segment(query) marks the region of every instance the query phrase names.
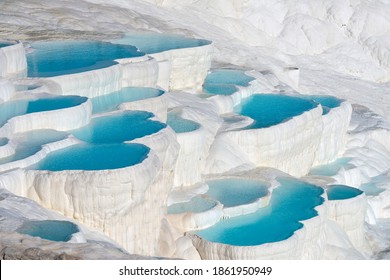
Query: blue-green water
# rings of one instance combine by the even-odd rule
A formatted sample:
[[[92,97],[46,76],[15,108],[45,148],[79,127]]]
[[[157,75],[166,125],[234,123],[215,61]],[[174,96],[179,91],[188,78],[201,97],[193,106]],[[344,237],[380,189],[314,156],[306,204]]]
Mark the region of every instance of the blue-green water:
[[[297,116],[318,106],[315,102],[297,97],[275,94],[256,94],[244,99],[239,106],[235,107],[235,112],[242,115],[247,116],[254,119],[254,123],[246,128],[249,129],[266,128],[283,122],[295,116]]]
[[[237,87],[233,85],[223,84],[204,84],[203,87],[203,92],[209,95],[230,95],[236,92],[237,92],[238,88]],[[207,97],[209,96],[204,96]]]
[[[141,111],[126,111],[120,113],[101,117],[93,118],[90,123],[86,126],[71,132],[74,136],[83,141],[96,144],[109,143],[120,143],[126,141],[130,141],[134,139],[153,134],[166,127],[166,124],[156,121],[150,120],[153,115],[152,113]]]
[[[304,96],[306,95],[302,95],[299,97],[306,99],[311,100],[318,103],[322,106],[323,111],[323,115],[324,115],[328,114],[331,109],[334,108],[339,107],[343,100],[337,98],[332,96],[320,95],[312,95]]]
[[[0,126],[4,125],[7,121],[13,117],[32,113],[62,109],[77,106],[87,101],[87,97],[75,96],[54,96],[52,97],[46,97],[34,100],[21,100],[11,101],[1,104],[0,105]]]
[[[383,189],[378,187],[375,182],[370,182],[368,183],[367,183],[360,185],[359,189],[360,189],[368,196],[376,196],[386,190]]]
[[[209,188],[206,194],[212,198],[218,201],[226,207],[232,207],[240,205],[245,204],[251,203],[260,198],[268,194],[267,186],[262,182],[254,180],[242,179],[230,178],[228,179],[223,179],[207,181]]]
[[[70,240],[73,234],[79,232],[78,226],[73,223],[67,221],[49,220],[44,220],[42,221],[27,221],[23,223],[21,227],[19,227],[16,231],[21,234],[25,234],[36,237],[53,241],[62,242],[66,242]]]
[[[200,128],[200,124],[190,120],[184,119],[180,116],[179,112],[169,112],[167,118],[167,125],[168,125],[177,133],[182,133],[194,131]]]
[[[302,227],[302,223],[298,222],[317,216],[317,212],[313,209],[324,202],[321,196],[323,192],[322,188],[291,178],[277,178],[281,185],[273,191],[268,207],[261,208],[254,213],[223,220],[219,221],[216,225],[201,231],[193,232],[197,235],[209,241],[214,242],[239,246],[251,246],[284,240],[290,237],[294,232]]]
[[[41,150],[43,145],[65,139],[69,134],[65,132],[61,132],[53,130],[34,130],[29,132],[18,135],[23,139],[17,146],[14,154],[8,157],[0,158],[0,164],[4,164],[19,160],[24,159],[31,156],[35,154]]]
[[[189,200],[191,201],[174,204],[169,206],[167,210],[168,214],[178,214],[188,212],[195,213],[199,213],[204,212],[211,209],[217,205],[217,202],[197,196],[196,196]]]
[[[326,189],[327,195],[329,200],[343,200],[352,198],[357,196],[363,193],[361,190],[348,186],[344,185],[331,185]]]
[[[239,70],[225,69],[218,69],[220,70],[215,70],[208,74],[204,82],[203,87],[203,92],[207,94],[218,95],[231,95],[239,89],[234,85],[244,86],[244,87],[248,86],[250,81],[254,80],[254,78],[246,75],[244,71]]]
[[[118,63],[113,60],[122,58],[137,57],[145,54],[137,51],[135,47],[127,45],[118,45],[106,42],[94,41],[46,41],[44,42],[37,42],[32,44],[34,51],[27,55],[28,73],[28,77],[50,77],[68,74],[72,74],[108,67]]]
[[[118,91],[105,95],[97,97],[91,99],[93,108],[93,114],[111,111],[115,110],[120,104],[128,102],[156,97],[161,96],[165,91],[153,88],[128,87],[126,87]]]
[[[0,48],[1,48],[13,45],[13,43],[0,43]]]
[[[110,41],[116,44],[123,44],[135,46],[142,52],[150,54],[161,52],[168,50],[176,49],[189,48],[207,45],[211,44],[211,42],[206,40],[199,39],[187,38],[182,36],[166,34],[152,33],[144,33],[142,34],[127,34],[124,38],[117,39]]]
[[[10,141],[6,138],[0,137],[0,146],[3,146],[5,145]]]
[[[147,156],[150,150],[148,147],[140,144],[106,144],[98,145],[83,143],[52,152],[35,166],[35,169],[42,170],[56,171],[71,170],[99,170],[118,169],[134,165],[143,161]]]
[[[15,85],[15,90],[18,91],[26,91],[35,89],[41,86],[37,85],[28,85],[18,84],[20,85]]]
[[[320,165],[312,168],[309,173],[310,175],[327,176],[333,176],[337,174],[338,172],[342,167],[347,168],[351,165],[349,163],[351,160],[351,158],[345,157],[338,159],[331,163],[323,165]]]
[[[218,69],[220,70],[215,70],[208,74],[204,82],[206,84],[228,84],[233,85],[248,86],[250,82],[254,80],[254,78],[246,75],[244,71],[240,70],[226,69]]]

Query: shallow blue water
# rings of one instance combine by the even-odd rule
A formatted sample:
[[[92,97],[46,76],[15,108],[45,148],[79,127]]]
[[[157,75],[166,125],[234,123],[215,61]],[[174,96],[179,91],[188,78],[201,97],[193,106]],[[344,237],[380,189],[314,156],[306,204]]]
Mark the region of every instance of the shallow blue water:
[[[14,44],[12,43],[0,43],[0,48],[6,47]]]
[[[115,110],[120,104],[128,102],[156,97],[164,94],[164,91],[158,89],[152,88],[127,87],[118,91],[105,95],[97,97],[91,99],[93,108],[93,114],[111,111]]]
[[[152,33],[144,33],[140,34],[129,34],[122,38],[110,41],[116,44],[126,44],[136,46],[140,51],[145,53],[150,54],[161,52],[168,50],[185,48],[189,48],[207,45],[211,43],[210,41],[199,39],[187,38],[182,36],[166,34]]]
[[[203,87],[203,92],[209,95],[230,95],[237,91],[238,90],[236,86],[232,85],[224,84],[204,84]],[[207,97],[209,96],[204,96]]]
[[[218,204],[214,201],[197,196],[194,196],[190,201],[171,205],[168,207],[167,212],[169,214],[178,214],[188,212],[195,213],[199,213],[204,212],[211,209],[217,205]]]
[[[363,193],[361,190],[349,186],[343,185],[332,185],[327,188],[326,192],[329,200],[340,200],[349,199],[357,196]]]
[[[10,141],[6,138],[0,137],[0,146],[3,146],[5,145]]]
[[[283,122],[295,116],[297,116],[316,107],[316,103],[312,101],[300,98],[276,94],[256,94],[244,99],[239,106],[235,107],[235,112],[242,115],[247,116],[254,119],[254,123],[250,125],[247,129],[266,128]]]
[[[15,85],[15,90],[18,91],[26,91],[35,89],[39,87],[39,85],[25,85],[21,84],[19,85]]]
[[[167,125],[168,125],[177,133],[182,133],[194,131],[200,128],[200,124],[190,120],[184,119],[180,116],[179,112],[169,112],[167,118]]]
[[[294,232],[302,227],[302,223],[298,222],[317,216],[317,212],[313,209],[324,201],[321,195],[323,192],[322,188],[291,178],[277,178],[282,185],[275,189],[272,194],[269,205],[251,214],[235,217],[219,221],[216,225],[201,231],[193,232],[208,241],[239,246],[250,246],[279,241],[289,238]]]
[[[323,165],[317,166],[311,169],[309,173],[310,175],[329,176],[333,176],[337,174],[339,170],[343,167],[347,169],[349,165],[349,161],[351,161],[351,158],[345,157],[338,159],[331,163]]]
[[[71,132],[74,136],[83,141],[96,144],[107,143],[120,143],[126,141],[130,141],[134,139],[153,134],[166,127],[166,124],[156,121],[150,120],[153,115],[152,113],[141,111],[127,111],[102,117],[93,118],[90,123],[84,127]]]
[[[35,51],[27,55],[28,71],[28,77],[50,77],[68,74],[72,74],[108,67],[118,63],[113,60],[122,58],[137,57],[145,54],[137,51],[135,47],[127,45],[118,45],[106,42],[94,41],[46,41],[44,42],[38,42],[31,44]]]
[[[33,169],[54,171],[73,170],[99,170],[118,169],[134,165],[143,161],[147,156],[150,150],[148,147],[140,144],[126,144],[122,143],[118,144],[107,144],[97,145],[85,143],[82,143],[58,150],[51,153],[34,167]]]
[[[45,220],[41,221],[27,221],[23,223],[21,227],[16,230],[18,233],[25,234],[36,237],[53,241],[62,242],[68,242],[71,238],[72,234],[79,232],[78,226],[73,223],[67,221],[49,220]]]
[[[225,69],[218,69],[220,70],[215,70],[208,74],[204,82],[206,84],[227,84],[244,86],[248,86],[250,81],[254,81],[254,78],[249,76],[244,73],[246,72],[241,70]]]
[[[47,111],[62,109],[70,107],[77,106],[87,101],[87,97],[75,96],[56,96],[52,97],[46,97],[35,100],[21,100],[11,101],[1,104],[0,105],[0,126],[4,125],[10,118],[26,114]]]
[[[223,204],[226,207],[232,207],[253,202],[259,198],[260,198],[268,194],[267,186],[262,182],[254,180],[242,179],[230,178],[228,179],[224,179],[207,181],[209,188],[206,194],[207,195]]]
[[[318,103],[322,106],[323,110],[323,115],[324,115],[328,114],[331,109],[334,108],[339,107],[343,100],[337,98],[332,96],[320,95],[309,95],[307,96],[303,95],[299,97],[301,97],[309,100],[313,100],[313,101]]]
[[[371,183],[366,183],[361,185],[359,188],[360,189],[368,196],[376,196],[386,190],[383,189],[378,187],[375,182],[369,182]]]
[[[65,132],[61,132],[53,130],[35,130],[28,132],[18,135],[24,138],[17,147],[14,154],[8,157],[4,158],[0,158],[0,164],[4,164],[15,161],[19,160],[24,159],[35,154],[42,149],[42,145],[49,143],[59,141],[66,138],[69,134]]]

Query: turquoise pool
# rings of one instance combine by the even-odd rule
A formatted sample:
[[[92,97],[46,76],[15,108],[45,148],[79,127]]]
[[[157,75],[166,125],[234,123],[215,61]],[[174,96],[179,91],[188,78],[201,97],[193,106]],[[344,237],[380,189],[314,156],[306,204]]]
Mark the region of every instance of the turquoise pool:
[[[40,221],[27,221],[23,223],[21,227],[19,227],[16,231],[21,234],[29,235],[35,237],[39,237],[43,239],[59,242],[66,242],[70,240],[73,234],[79,232],[78,226],[73,223],[67,221],[51,220],[44,220]]]
[[[299,97],[311,100],[318,103],[322,106],[323,110],[323,115],[324,115],[328,114],[331,109],[334,108],[339,107],[343,100],[337,98],[332,96],[320,95],[313,95],[305,96],[303,95]]]
[[[152,113],[141,111],[125,111],[119,113],[95,118],[94,117],[88,125],[79,129],[71,131],[74,136],[83,141],[96,144],[111,143],[120,143],[126,141],[130,141],[134,139],[153,134],[166,127],[166,124],[149,119],[154,116]]]
[[[35,50],[27,55],[28,73],[28,77],[50,77],[68,74],[72,74],[108,67],[118,63],[113,60],[117,59],[142,56],[145,54],[138,51],[134,46],[124,45],[119,45],[106,42],[94,41],[45,41],[41,42],[34,42],[31,46]]]
[[[0,48],[1,48],[13,45],[13,43],[0,43]]]
[[[49,154],[34,167],[34,169],[41,170],[57,171],[72,170],[103,170],[123,168],[137,164],[143,161],[147,156],[150,150],[148,147],[140,144],[126,144],[122,143],[118,144],[110,144],[96,145],[85,143],[78,144],[59,150],[53,152]]]
[[[138,33],[134,34],[128,34],[122,38],[113,40],[110,41],[116,44],[123,44],[135,46],[142,52],[150,54],[176,49],[189,48],[197,47],[211,44],[211,42],[206,40],[199,39],[187,38],[182,36],[170,34],[148,33]]]
[[[327,195],[329,200],[343,200],[353,198],[362,194],[364,192],[360,190],[349,186],[343,185],[331,185],[326,189]]]
[[[223,179],[207,181],[209,188],[206,194],[212,198],[218,201],[226,207],[232,207],[251,203],[262,197],[266,196],[268,193],[267,185],[262,182],[254,180],[233,178],[226,178],[228,179]]]
[[[314,217],[317,213],[314,208],[323,203],[322,193],[323,189],[313,185],[291,178],[277,178],[281,185],[274,190],[268,206],[262,208],[251,214],[234,217],[229,219],[221,220],[215,225],[204,230],[193,232],[197,235],[209,241],[237,246],[254,246],[272,242],[276,242],[284,240],[292,236],[294,232],[304,226],[299,221],[305,220]]]
[[[217,205],[217,202],[197,196],[196,196],[189,200],[191,201],[174,204],[169,206],[167,212],[169,214],[179,214],[188,212],[195,213],[199,213],[204,212],[213,208]]]
[[[318,106],[318,104],[310,100],[278,94],[255,94],[243,100],[240,105],[235,107],[235,112],[237,113],[254,119],[254,123],[247,127],[247,129],[251,129],[266,128],[283,122],[295,116],[297,116]]]
[[[177,133],[182,133],[194,131],[200,128],[200,124],[190,120],[184,119],[180,116],[180,112],[176,112],[174,111],[169,113],[168,112],[167,121],[167,125],[168,125]]]
[[[127,87],[117,91],[109,94],[96,97],[91,99],[93,108],[93,114],[112,111],[118,108],[119,105],[123,103],[152,98],[160,96],[164,94],[163,90],[152,88],[131,87]]]
[[[6,145],[9,141],[7,138],[1,137],[0,138],[0,147]]]
[[[342,167],[347,168],[352,165],[348,163],[351,161],[351,158],[345,157],[343,157],[338,159],[331,163],[325,165],[321,165],[314,167],[310,170],[309,175],[328,176],[333,176],[337,174]]]
[[[52,96],[50,97],[45,97],[34,100],[24,100],[9,101],[0,105],[0,126],[4,125],[8,120],[14,117],[27,114],[48,111],[63,109],[80,105],[88,100],[86,97],[76,96]]]

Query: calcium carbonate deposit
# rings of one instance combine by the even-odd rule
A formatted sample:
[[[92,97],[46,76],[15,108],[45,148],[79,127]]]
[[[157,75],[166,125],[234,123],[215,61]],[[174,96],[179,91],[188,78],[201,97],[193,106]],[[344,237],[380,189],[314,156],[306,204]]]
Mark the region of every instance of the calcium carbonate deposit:
[[[382,0],[214,0],[57,0],[3,0],[0,4],[0,248],[3,258],[127,259],[131,258],[234,259],[390,259],[390,2]]]

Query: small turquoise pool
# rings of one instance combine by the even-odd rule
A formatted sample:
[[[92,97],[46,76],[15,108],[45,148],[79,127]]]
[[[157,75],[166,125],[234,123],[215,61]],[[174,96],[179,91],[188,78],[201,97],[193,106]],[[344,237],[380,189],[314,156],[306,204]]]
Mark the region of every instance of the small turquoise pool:
[[[268,193],[267,185],[264,183],[259,181],[253,180],[243,179],[230,178],[226,179],[223,179],[207,181],[209,188],[206,194],[212,198],[218,201],[226,207],[232,207],[240,205],[247,204],[251,203],[262,197],[266,196]]]
[[[128,87],[126,87],[118,91],[105,95],[97,97],[91,99],[93,108],[93,114],[107,112],[115,110],[119,105],[123,103],[146,99],[161,96],[165,91],[153,88]]]
[[[190,120],[184,119],[180,116],[180,112],[176,112],[174,111],[169,113],[168,112],[167,121],[167,125],[168,125],[177,133],[182,133],[194,131],[200,128],[200,124]]]
[[[240,105],[235,107],[235,112],[237,113],[254,119],[254,123],[247,127],[247,129],[251,129],[266,128],[283,122],[295,116],[297,116],[318,106],[318,104],[310,100],[278,94],[255,94],[243,100]]]
[[[8,120],[14,117],[27,114],[48,111],[63,109],[80,105],[88,100],[86,97],[76,96],[52,96],[50,97],[44,97],[39,99],[33,100],[23,100],[9,101],[5,103],[0,104],[0,126],[4,125]]]
[[[18,91],[25,91],[37,89],[37,88],[41,86],[37,85],[28,85],[18,84],[20,85],[15,85],[15,90]]]
[[[221,84],[203,84],[203,93],[205,93],[208,95],[230,95],[234,93],[238,90],[236,86],[235,85]],[[209,96],[204,96],[207,97]]]
[[[0,48],[7,47],[13,45],[13,43],[8,43],[0,42]]]
[[[300,96],[300,97],[311,100],[318,103],[322,106],[323,110],[323,115],[324,115],[328,114],[331,109],[334,108],[339,107],[343,100],[337,98],[332,96],[320,95],[310,95],[308,96]]]
[[[371,182],[367,183],[360,185],[359,189],[360,189],[368,196],[376,196],[386,190],[383,189],[378,187],[376,183],[374,182]]]
[[[43,239],[59,242],[66,242],[70,240],[75,233],[79,232],[78,226],[73,223],[67,221],[51,220],[45,220],[41,221],[27,221],[23,223],[21,227],[16,230],[18,233],[23,234],[29,235],[35,237],[39,237]]]
[[[246,72],[241,70],[225,69],[218,69],[220,70],[215,70],[208,74],[204,82],[206,84],[226,84],[244,86],[244,87],[248,86],[250,82],[254,80],[254,78],[249,76],[244,73]]]
[[[328,176],[333,176],[337,174],[342,167],[347,168],[352,165],[348,164],[351,160],[351,158],[345,157],[338,159],[331,163],[325,165],[321,165],[314,167],[310,170],[309,175]]]
[[[204,212],[213,208],[217,205],[217,202],[197,196],[196,196],[189,200],[191,201],[174,204],[169,206],[167,212],[169,214],[179,214],[188,212],[195,213],[199,213]]]
[[[0,147],[5,145],[8,144],[9,140],[7,138],[1,137],[0,138]]]
[[[15,150],[14,154],[8,157],[0,158],[0,165],[27,158],[35,154],[41,150],[43,145],[50,143],[59,141],[65,139],[69,134],[65,132],[61,132],[53,130],[35,130],[28,132],[18,135],[23,138],[18,145]]]
[[[139,33],[135,34],[128,34],[122,38],[110,41],[116,44],[123,44],[135,46],[142,52],[150,54],[176,49],[189,48],[197,47],[211,44],[211,42],[206,40],[199,39],[187,38],[182,36],[166,34],[152,33]]]
[[[343,185],[331,185],[326,189],[327,195],[329,200],[343,200],[352,198],[360,195],[364,192],[360,190],[349,186]]]
[[[323,189],[313,185],[291,178],[277,178],[281,185],[274,190],[268,206],[262,208],[251,214],[239,216],[228,219],[221,220],[215,225],[204,230],[193,232],[197,235],[209,241],[237,246],[254,246],[272,242],[276,242],[284,240],[292,236],[294,232],[304,226],[299,221],[305,220],[314,217],[317,213],[314,208],[323,203],[322,193]]]
[[[87,126],[78,129],[71,132],[74,136],[83,141],[96,144],[111,143],[120,143],[125,141],[129,141],[149,135],[153,134],[166,127],[166,124],[149,119],[154,116],[153,113],[141,111],[126,111],[115,114],[94,118],[91,121]]]
[[[118,144],[109,144],[97,145],[82,143],[59,150],[53,152],[48,155],[34,167],[34,169],[41,170],[57,171],[72,170],[100,170],[117,169],[135,165],[143,161],[147,156],[150,150],[148,147],[140,144],[126,144],[122,143]]]
[[[32,43],[32,48],[35,50],[27,55],[28,73],[28,77],[50,77],[68,74],[72,74],[77,73],[104,68],[117,64],[114,60],[117,59],[142,56],[145,54],[138,51],[134,46],[124,45],[119,45],[106,42],[94,41],[45,41]]]

